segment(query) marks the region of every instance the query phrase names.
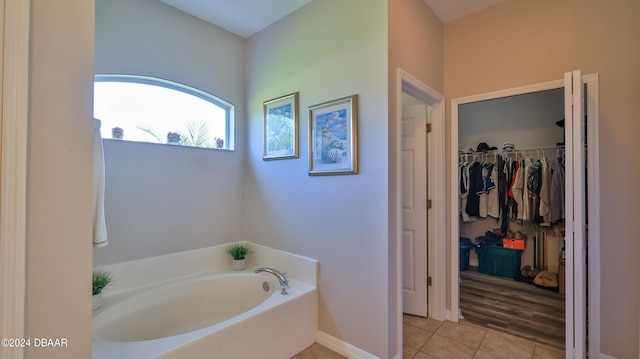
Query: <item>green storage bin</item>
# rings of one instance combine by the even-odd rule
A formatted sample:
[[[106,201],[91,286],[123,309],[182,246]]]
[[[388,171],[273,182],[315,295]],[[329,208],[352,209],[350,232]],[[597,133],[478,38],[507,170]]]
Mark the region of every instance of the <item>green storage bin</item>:
[[[521,263],[521,256],[523,251],[514,249],[506,248],[499,246],[481,246],[477,249],[479,264],[479,272],[503,277],[514,278],[520,269]]]

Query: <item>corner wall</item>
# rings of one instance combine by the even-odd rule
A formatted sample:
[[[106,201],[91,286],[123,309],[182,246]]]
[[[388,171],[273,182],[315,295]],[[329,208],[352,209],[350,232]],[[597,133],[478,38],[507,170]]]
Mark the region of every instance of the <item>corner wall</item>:
[[[245,177],[245,240],[317,259],[320,263],[319,288],[319,330],[331,336],[381,358],[388,358],[390,342],[395,336],[388,323],[388,187],[388,124],[387,0],[354,0],[350,1],[314,1],[247,40],[247,93],[248,123]],[[308,173],[308,106],[353,95],[359,95],[359,174],[353,175],[310,177]],[[263,102],[297,91],[300,93],[299,120],[300,159],[262,161]]]
[[[448,99],[549,81],[562,79],[564,72],[579,69],[585,74],[599,73],[599,131],[601,230],[601,294],[599,300],[601,316],[601,334],[600,353],[619,358],[637,358],[639,354],[637,345],[640,292],[637,279],[640,275],[640,265],[637,260],[640,244],[636,237],[636,214],[640,212],[640,200],[632,189],[637,187],[634,180],[640,176],[637,161],[637,135],[640,131],[640,123],[637,119],[640,108],[640,72],[637,65],[640,61],[640,49],[637,45],[637,35],[640,31],[640,3],[636,1],[618,1],[604,2],[596,0],[540,1],[513,0],[449,23],[445,24],[445,94]]]
[[[109,245],[94,250],[94,266],[100,266],[242,240],[242,182],[245,116],[244,81],[244,39],[156,0],[96,0],[95,74],[131,74],[157,77],[184,84],[210,93],[235,105],[235,151],[227,151],[108,140],[104,142],[106,176],[105,212],[109,241]]]
[[[444,36],[444,28],[442,22],[428,6],[424,0],[395,0],[389,2],[389,77],[395,79],[397,69],[401,68],[414,77],[440,93],[444,93],[444,54],[443,50]],[[391,93],[391,86],[395,90],[395,81],[389,80],[391,100],[395,101],[395,93]]]
[[[30,92],[28,142],[26,289],[25,338],[32,338],[31,346],[25,349],[25,357],[32,359],[57,357],[74,358],[89,358],[91,354],[91,296],[89,288],[91,283],[92,195],[92,103],[94,3],[90,1],[74,0],[59,2],[44,0],[32,0],[31,17]],[[33,338],[66,339],[69,345],[60,347],[36,347]]]
[[[389,167],[388,172],[389,204],[389,270],[388,277],[390,288],[389,324],[392,332],[401,333],[402,320],[397,316],[402,310],[402,294],[397,292],[402,287],[397,282],[402,275],[398,259],[402,254],[396,248],[400,248],[402,225],[397,215],[402,203],[400,171],[401,155],[398,150],[401,146],[398,130],[401,119],[396,118],[398,109],[402,104],[397,102],[397,69],[402,69],[412,76],[440,93],[444,93],[443,58],[443,24],[423,0],[388,0],[389,24],[389,35],[388,44],[389,48],[388,85],[389,120],[388,125],[389,137]],[[394,345],[402,349],[402,337],[398,337]]]

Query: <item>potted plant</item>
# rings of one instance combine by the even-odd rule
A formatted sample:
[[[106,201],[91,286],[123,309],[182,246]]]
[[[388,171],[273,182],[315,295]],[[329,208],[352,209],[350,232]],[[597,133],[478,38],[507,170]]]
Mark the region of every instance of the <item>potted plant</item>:
[[[110,273],[102,270],[98,270],[93,272],[92,281],[92,309],[96,310],[100,308],[102,304],[102,290],[112,281],[112,277]]]
[[[227,248],[227,252],[233,259],[233,263],[232,268],[235,270],[242,270],[246,269],[247,265],[246,260],[246,256],[252,252],[252,251],[248,244],[244,243],[236,243]]]

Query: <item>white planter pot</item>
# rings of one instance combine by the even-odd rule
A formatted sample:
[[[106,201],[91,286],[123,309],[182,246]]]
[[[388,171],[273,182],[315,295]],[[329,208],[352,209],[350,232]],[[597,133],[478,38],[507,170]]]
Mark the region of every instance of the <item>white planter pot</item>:
[[[94,311],[98,309],[102,306],[102,294],[101,292],[92,296],[92,310]]]
[[[247,264],[246,259],[242,259],[238,260],[234,259],[232,265],[233,270],[240,271],[238,270],[243,270],[247,268]]]

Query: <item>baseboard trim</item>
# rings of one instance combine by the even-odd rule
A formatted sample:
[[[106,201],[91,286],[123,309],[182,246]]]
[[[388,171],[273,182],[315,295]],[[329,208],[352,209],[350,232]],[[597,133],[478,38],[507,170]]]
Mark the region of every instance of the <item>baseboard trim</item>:
[[[338,353],[351,359],[381,359],[361,349],[343,341],[328,334],[318,330],[316,341],[320,344]]]
[[[446,320],[457,323],[461,317],[461,313],[457,313],[451,310],[447,310],[446,313]]]
[[[617,358],[603,354],[601,353],[598,358],[601,359],[617,359]]]

